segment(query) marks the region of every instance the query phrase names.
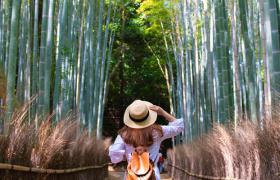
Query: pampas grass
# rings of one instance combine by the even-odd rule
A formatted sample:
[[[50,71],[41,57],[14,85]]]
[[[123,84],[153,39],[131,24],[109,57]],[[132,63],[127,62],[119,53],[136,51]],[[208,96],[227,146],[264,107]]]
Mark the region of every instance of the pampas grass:
[[[278,173],[280,172],[280,122],[276,121],[266,122],[263,129],[248,121],[244,121],[239,123],[236,127],[226,127],[218,125],[215,125],[212,131],[191,143],[175,147],[173,151],[168,153],[168,158],[169,164],[172,164],[178,168],[170,166],[169,171],[174,179],[201,179],[196,177],[190,176],[185,172],[180,169],[199,175],[215,177],[222,177],[249,180],[262,180],[266,179],[273,180],[279,179]]]
[[[264,130],[259,133],[259,137],[258,142],[260,154],[261,168],[260,167],[262,177],[260,178],[265,179],[280,179],[280,173],[279,175],[280,169],[280,122],[278,121],[270,121],[272,122],[267,122],[265,127]],[[278,176],[274,175],[278,173]]]
[[[0,162],[3,162],[4,160],[4,154],[6,147],[6,143],[7,139],[6,136],[2,135],[0,135]],[[3,177],[4,175],[4,171],[3,173],[0,169],[0,177]]]
[[[4,154],[4,150],[6,149],[6,143],[7,139],[6,136],[2,135],[0,135],[0,162],[3,162],[4,155],[3,157]]]
[[[108,163],[107,153],[106,150],[108,147],[108,141],[99,140],[94,136],[88,134],[87,131],[82,131],[76,117],[72,115],[60,121],[55,126],[51,121],[52,116],[48,117],[41,124],[37,131],[32,124],[28,124],[26,119],[30,105],[30,103],[25,105],[13,115],[13,119],[11,123],[8,136],[0,136],[0,163],[4,163],[47,169],[70,169],[89,166],[98,166]],[[103,179],[108,176],[107,167],[106,164],[105,167],[85,170],[73,173],[63,174],[51,174],[29,173],[10,170],[0,170],[1,179],[28,179],[65,179],[69,180],[88,179]]]

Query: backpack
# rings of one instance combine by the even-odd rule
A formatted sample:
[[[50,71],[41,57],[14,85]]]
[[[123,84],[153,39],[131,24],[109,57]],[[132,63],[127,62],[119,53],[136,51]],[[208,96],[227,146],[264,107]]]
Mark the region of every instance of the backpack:
[[[147,152],[143,152],[141,155],[136,152],[133,152],[130,160],[127,167],[127,173],[126,180],[155,180],[154,165],[152,161],[152,160],[149,159],[149,153]]]

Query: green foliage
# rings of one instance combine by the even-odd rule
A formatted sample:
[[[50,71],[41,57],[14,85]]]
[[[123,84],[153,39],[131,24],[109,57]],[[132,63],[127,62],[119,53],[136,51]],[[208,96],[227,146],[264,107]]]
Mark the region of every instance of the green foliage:
[[[164,0],[146,0],[141,3],[141,4],[137,11],[139,13],[139,17],[145,30],[143,31],[147,34],[149,34],[155,36],[160,36],[162,33],[161,25],[160,24],[161,22],[165,25],[169,23],[171,18],[171,14],[170,10]]]
[[[171,18],[166,14],[160,18],[161,13],[154,14],[160,7],[163,11],[163,1],[159,2],[153,1],[154,5],[151,7],[156,7],[156,10],[149,10],[149,4],[144,0],[142,4],[140,1],[127,1],[127,3],[119,4],[120,11],[118,19],[119,23],[114,26],[117,28],[113,52],[113,58],[111,63],[112,71],[109,90],[107,108],[116,107],[124,107],[130,103],[135,99],[144,99],[160,105],[167,109],[168,109],[168,93],[165,80],[162,73],[159,68],[157,60],[147,47],[147,42],[154,49],[157,55],[161,55],[161,62],[164,63],[165,51],[163,43],[163,36],[161,27],[156,26],[148,27],[148,24],[156,23],[159,24],[159,18],[166,19],[166,17]],[[123,21],[121,15],[122,11],[124,11],[124,17],[125,25],[123,29],[121,25]],[[148,13],[151,18],[143,18],[143,13]],[[157,33],[152,33],[152,30]]]

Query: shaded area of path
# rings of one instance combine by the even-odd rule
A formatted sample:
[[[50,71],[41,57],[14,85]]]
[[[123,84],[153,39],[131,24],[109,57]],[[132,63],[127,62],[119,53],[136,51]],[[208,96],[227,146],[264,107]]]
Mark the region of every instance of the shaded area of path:
[[[124,171],[120,170],[115,170],[110,166],[108,167],[109,173],[109,178],[107,179],[112,180],[121,180],[123,179]],[[161,180],[171,180],[171,179],[168,175],[167,173],[163,173],[162,175],[161,173]]]

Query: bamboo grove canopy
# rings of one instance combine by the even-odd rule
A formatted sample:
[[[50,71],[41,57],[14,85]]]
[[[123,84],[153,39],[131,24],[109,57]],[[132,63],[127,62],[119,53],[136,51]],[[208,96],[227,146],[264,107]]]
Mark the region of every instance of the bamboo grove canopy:
[[[30,113],[31,119],[34,118],[38,121],[53,109],[55,116],[55,120],[60,119],[71,110],[78,110],[82,123],[86,126],[90,132],[94,129],[99,129],[98,136],[101,134],[104,104],[109,68],[110,57],[114,36],[113,26],[111,22],[115,12],[113,3],[110,1],[96,0],[62,0],[58,1],[52,0],[31,0],[4,0],[0,2],[0,50],[1,70],[7,77],[7,85],[6,108],[7,114],[6,118],[9,119],[14,109],[16,103],[20,104],[29,100],[31,96],[39,95],[37,100]],[[37,127],[40,122],[36,122]]]
[[[280,25],[279,10],[279,0],[234,0],[230,1],[222,0],[189,0],[167,1],[145,0],[139,10],[146,19],[150,20],[151,27],[147,30],[158,29],[164,42],[160,45],[165,47],[165,52],[155,53],[158,59],[163,59],[162,68],[166,71],[165,76],[170,98],[171,111],[179,117],[183,117],[185,121],[184,140],[189,141],[207,131],[215,123],[235,123],[240,120],[248,119],[262,126],[265,120],[277,119],[279,107],[280,73],[279,29]],[[166,19],[166,12],[172,14]],[[160,15],[164,8],[165,15]]]
[[[234,122],[243,119],[248,119],[263,126],[264,120],[276,119],[277,114],[279,117],[279,105],[280,77],[279,31],[280,23],[279,12],[279,0],[234,0],[230,1],[222,0],[205,1],[186,0],[175,3],[175,18],[172,24],[172,35],[165,35],[172,46],[177,69],[176,96],[177,113],[181,114],[185,120],[185,137],[187,141],[207,130],[213,122],[221,123]]]
[[[41,117],[53,111],[55,115],[55,120],[59,120],[70,111],[78,111],[80,120],[91,132],[96,130],[98,137],[102,135],[103,115],[111,62],[116,61],[117,57],[112,57],[114,39],[117,23],[121,23],[124,18],[118,7],[129,8],[129,3],[135,4],[138,19],[134,21],[147,35],[142,46],[148,48],[156,58],[166,81],[171,112],[178,117],[184,117],[185,123],[184,140],[189,141],[207,131],[214,122],[223,123],[235,122],[247,118],[262,126],[265,119],[274,119],[277,115],[280,87],[279,26],[280,28],[279,0],[200,0],[122,0],[118,1],[92,0],[42,0],[1,0],[0,5],[0,54],[1,70],[7,78],[6,98],[1,92],[1,105],[5,107],[7,112],[7,119],[12,113],[15,106],[29,100],[32,96],[38,94],[38,98],[30,112],[30,119],[35,118],[38,126]]]

